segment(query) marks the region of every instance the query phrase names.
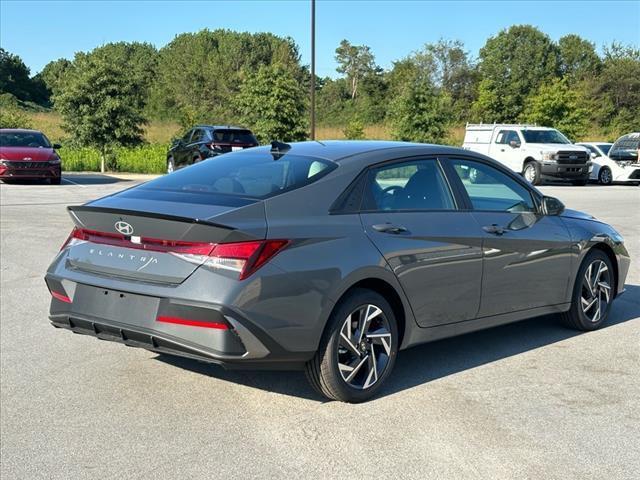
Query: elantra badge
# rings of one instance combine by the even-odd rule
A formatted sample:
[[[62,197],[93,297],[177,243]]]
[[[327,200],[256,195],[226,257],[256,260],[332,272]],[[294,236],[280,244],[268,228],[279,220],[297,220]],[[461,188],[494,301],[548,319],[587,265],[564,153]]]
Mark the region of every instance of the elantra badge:
[[[133,234],[133,228],[129,223],[120,220],[115,223],[115,229],[120,233],[128,236]]]

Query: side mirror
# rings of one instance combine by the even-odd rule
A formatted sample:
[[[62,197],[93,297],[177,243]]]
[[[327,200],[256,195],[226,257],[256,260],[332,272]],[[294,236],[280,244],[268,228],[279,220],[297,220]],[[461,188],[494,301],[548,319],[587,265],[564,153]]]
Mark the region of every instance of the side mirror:
[[[52,145],[52,147],[54,150],[58,150],[58,149],[62,148],[61,144],[56,143]]]
[[[591,152],[590,155],[591,159],[595,159],[596,158],[600,156],[595,152]]]
[[[555,216],[559,215],[564,212],[565,208],[564,204],[556,198],[548,196],[544,196],[542,199],[542,208],[544,215]]]
[[[520,148],[521,145],[520,142],[519,142],[515,140],[511,140],[509,143],[510,147],[515,149],[516,148]]]

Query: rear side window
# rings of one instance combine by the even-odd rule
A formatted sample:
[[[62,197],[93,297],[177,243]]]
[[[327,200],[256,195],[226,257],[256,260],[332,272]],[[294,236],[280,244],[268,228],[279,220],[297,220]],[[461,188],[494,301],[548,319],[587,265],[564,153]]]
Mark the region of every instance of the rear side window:
[[[453,198],[446,181],[437,161],[433,159],[425,159],[398,163],[374,169],[369,173],[369,180],[365,194],[365,209],[378,211],[399,210],[450,210],[455,208]]]
[[[193,165],[189,167],[164,176],[143,185],[138,188],[162,191],[198,193],[202,194],[231,195],[258,198],[266,198],[310,184],[321,178],[338,166],[334,163],[323,159],[285,154],[278,157],[266,152],[241,152],[222,155]]]
[[[227,144],[254,145],[258,144],[257,140],[250,130],[234,129],[218,129],[213,132],[213,139],[214,143]]]

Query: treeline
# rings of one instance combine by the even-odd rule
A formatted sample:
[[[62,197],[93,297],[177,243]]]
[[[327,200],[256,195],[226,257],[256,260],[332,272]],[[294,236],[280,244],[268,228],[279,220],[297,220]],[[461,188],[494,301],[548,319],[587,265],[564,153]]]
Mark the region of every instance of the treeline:
[[[344,39],[334,52],[339,78],[317,78],[317,121],[322,125],[344,127],[348,138],[363,137],[363,125],[386,124],[396,139],[430,142],[445,142],[452,126],[473,122],[530,122],[557,127],[576,140],[594,132],[611,137],[640,127],[640,50],[614,43],[605,47],[599,56],[594,44],[576,35],[568,35],[555,42],[534,26],[512,26],[487,40],[477,59],[470,56],[460,41],[440,40],[394,62],[387,71],[376,64],[374,52],[366,45],[353,45]],[[34,77],[18,56],[0,51],[0,101],[5,106],[27,107],[37,105],[61,112],[67,133],[79,143],[105,149],[110,145],[134,145],[142,142],[142,127],[150,120],[175,120],[186,128],[195,123],[239,123],[253,129],[261,140],[297,140],[307,137],[310,75],[308,67],[301,64],[298,48],[293,40],[268,33],[239,33],[226,30],[204,31],[177,35],[172,42],[159,50],[147,43],[110,43],[69,59],[54,60]]]

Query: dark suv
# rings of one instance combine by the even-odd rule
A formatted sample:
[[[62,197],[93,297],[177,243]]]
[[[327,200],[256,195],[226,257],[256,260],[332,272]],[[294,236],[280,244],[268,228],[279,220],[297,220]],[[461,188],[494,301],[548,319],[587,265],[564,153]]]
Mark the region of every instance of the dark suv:
[[[186,133],[183,137],[174,141],[167,155],[167,172],[170,173],[180,168],[187,166],[205,159],[229,152],[243,149],[258,146],[258,141],[251,131],[242,127],[226,126],[197,125]]]

